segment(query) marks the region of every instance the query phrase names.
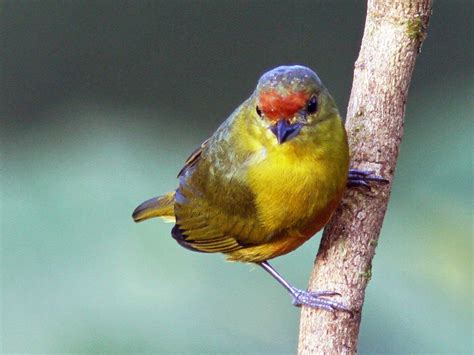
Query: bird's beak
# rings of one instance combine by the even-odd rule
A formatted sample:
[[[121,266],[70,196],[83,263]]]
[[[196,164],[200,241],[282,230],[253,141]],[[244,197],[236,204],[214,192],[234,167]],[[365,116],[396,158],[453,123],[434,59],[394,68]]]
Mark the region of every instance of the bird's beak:
[[[272,133],[276,136],[278,143],[281,144],[293,138],[298,135],[302,127],[302,123],[298,122],[292,124],[288,123],[286,119],[280,119],[278,123],[271,128]]]

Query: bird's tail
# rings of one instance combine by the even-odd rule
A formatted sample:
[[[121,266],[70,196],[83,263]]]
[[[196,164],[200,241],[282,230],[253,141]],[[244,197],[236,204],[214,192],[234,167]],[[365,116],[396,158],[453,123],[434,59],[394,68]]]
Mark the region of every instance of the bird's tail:
[[[132,217],[135,222],[139,222],[155,217],[159,217],[163,219],[168,222],[175,222],[174,208],[175,196],[175,191],[166,194],[162,196],[155,197],[144,202],[137,207],[133,212]]]

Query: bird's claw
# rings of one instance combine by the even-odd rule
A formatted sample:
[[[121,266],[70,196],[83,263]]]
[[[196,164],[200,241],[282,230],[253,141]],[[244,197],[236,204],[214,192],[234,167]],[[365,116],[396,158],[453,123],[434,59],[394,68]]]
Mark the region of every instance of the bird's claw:
[[[382,184],[390,183],[388,182],[390,181],[382,177],[374,174],[374,171],[368,171],[356,169],[350,169],[348,176],[348,181],[347,183],[348,187],[362,187],[370,189],[370,182]]]
[[[332,312],[337,311],[343,311],[347,312],[352,313],[347,307],[342,304],[323,297],[321,296],[333,296],[337,295],[340,296],[339,292],[329,291],[307,291],[296,289],[294,289],[292,293],[293,298],[292,303],[295,306],[299,307],[303,306],[308,306],[314,308],[318,308],[327,310]]]

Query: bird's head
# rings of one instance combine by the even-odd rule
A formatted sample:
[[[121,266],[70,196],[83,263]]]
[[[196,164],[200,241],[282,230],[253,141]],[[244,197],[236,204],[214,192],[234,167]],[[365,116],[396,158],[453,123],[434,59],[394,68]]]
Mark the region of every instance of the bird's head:
[[[268,129],[274,134],[278,143],[282,144],[298,136],[304,131],[310,129],[325,119],[329,115],[338,111],[333,100],[315,72],[304,66],[294,65],[296,66],[280,66],[264,74],[260,79],[254,94],[255,113],[264,125]]]

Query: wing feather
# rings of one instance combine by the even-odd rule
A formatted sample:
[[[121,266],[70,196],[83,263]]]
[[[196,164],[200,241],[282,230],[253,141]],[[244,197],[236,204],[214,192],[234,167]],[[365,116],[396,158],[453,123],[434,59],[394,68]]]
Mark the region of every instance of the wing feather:
[[[203,142],[199,148],[194,151],[186,161],[179,174],[179,186],[176,192],[175,213],[177,227],[180,231],[179,242],[186,247],[205,252],[231,252],[269,239],[268,231],[259,223],[255,197],[243,177],[246,172],[247,161],[253,153],[240,149],[236,151],[237,142],[231,140],[235,137],[230,132],[239,114],[238,109],[215,133],[212,137]]]
[[[194,150],[186,160],[183,167],[182,168],[179,172],[177,176],[179,177],[183,175],[187,169],[193,167],[198,161],[204,148],[206,147],[210,139],[211,138],[207,138],[197,149]]]

